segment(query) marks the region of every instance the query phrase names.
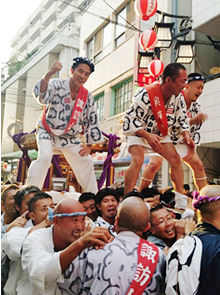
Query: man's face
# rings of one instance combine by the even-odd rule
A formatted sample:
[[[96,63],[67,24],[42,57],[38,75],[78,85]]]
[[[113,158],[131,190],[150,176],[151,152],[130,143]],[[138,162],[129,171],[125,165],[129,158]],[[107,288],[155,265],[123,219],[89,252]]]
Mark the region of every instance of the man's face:
[[[36,225],[40,223],[47,218],[48,212],[48,208],[46,207],[54,208],[54,204],[51,198],[47,198],[43,199],[39,199],[37,202],[36,200],[34,212],[31,212],[30,217],[33,221],[34,225]]]
[[[173,95],[178,96],[181,92],[185,86],[185,84],[187,80],[187,72],[184,70],[180,70],[179,72],[179,76],[173,81],[174,80],[170,79],[170,85],[172,92]]]
[[[72,78],[75,86],[79,87],[83,85],[88,79],[90,75],[90,67],[86,64],[80,64],[74,69],[75,70],[71,69],[72,73]]]
[[[163,208],[151,213],[152,215],[152,221],[150,230],[152,233],[154,235],[164,241],[167,240],[175,238],[175,225],[174,220],[171,215],[166,209]]]
[[[97,207],[101,212],[102,217],[104,220],[109,219],[114,219],[115,217],[116,216],[118,203],[114,196],[108,195],[102,199],[101,203],[97,205]]]
[[[189,97],[192,102],[197,100],[200,95],[202,94],[204,86],[204,82],[202,81],[191,81],[190,83],[186,85],[186,90],[188,91]]]
[[[14,197],[18,190],[19,189],[12,189],[8,191],[7,194],[5,201],[5,203],[3,205],[5,212],[7,212],[7,214],[15,214],[16,212],[14,202]]]
[[[84,230],[85,226],[85,216],[75,216],[71,217],[60,217],[58,221],[60,231],[62,231],[62,241],[67,245],[69,245],[75,241],[80,238],[81,235]]]
[[[87,213],[87,216],[93,220],[97,220],[96,219],[98,215],[95,205],[95,201],[94,199],[90,199],[90,200],[85,201],[80,204],[82,204],[84,208]]]
[[[34,193],[30,193],[26,195],[25,196],[23,200],[22,199],[21,207],[18,207],[16,204],[16,208],[19,212],[20,217],[25,211],[28,211],[28,203],[31,198],[36,194],[36,192]]]

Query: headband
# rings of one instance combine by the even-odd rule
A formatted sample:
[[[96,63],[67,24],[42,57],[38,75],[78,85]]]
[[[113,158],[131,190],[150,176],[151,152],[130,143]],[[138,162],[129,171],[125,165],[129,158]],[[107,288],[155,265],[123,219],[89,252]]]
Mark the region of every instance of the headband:
[[[208,203],[214,201],[220,200],[220,196],[211,197],[207,196],[199,196],[199,192],[195,191],[192,194],[194,198],[193,199],[192,204],[195,210],[196,209],[200,209],[200,206],[203,204]]]
[[[87,58],[82,57],[78,57],[73,59],[73,63],[72,67],[75,68],[81,63],[86,64],[90,67],[91,73],[94,72],[94,64]]]
[[[87,214],[87,212],[82,212],[66,213],[59,213],[54,215],[53,212],[54,214],[54,210],[52,208],[48,207],[47,206],[48,210],[48,216],[47,218],[52,221],[54,217],[59,217],[57,218],[66,217],[82,216],[88,215]]]
[[[88,214],[85,212],[76,212],[74,213],[62,213],[53,215],[53,217],[69,217],[80,216],[84,216]]]
[[[199,80],[203,81],[204,84],[206,81],[205,77],[202,75],[195,75],[195,76],[188,78],[187,82],[186,83],[188,84],[193,81],[201,81]]]

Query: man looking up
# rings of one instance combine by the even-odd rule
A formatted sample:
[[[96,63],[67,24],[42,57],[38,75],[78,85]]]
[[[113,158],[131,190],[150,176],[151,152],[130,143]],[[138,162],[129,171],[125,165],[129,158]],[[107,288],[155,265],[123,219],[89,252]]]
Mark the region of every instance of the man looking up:
[[[119,202],[119,198],[117,194],[114,189],[109,188],[105,188],[100,190],[97,194],[95,199],[96,201],[96,206],[98,210],[99,214],[99,215],[96,221],[95,220],[95,225],[107,228],[113,237],[116,235],[116,231],[115,233],[114,228],[115,219],[117,212],[117,207]]]
[[[26,239],[23,245],[22,260],[22,267],[31,285],[31,290],[29,286],[27,286],[26,290],[23,290],[23,294],[33,294],[29,291],[32,290],[35,294],[60,294],[56,283],[64,281],[63,273],[68,267],[73,259],[85,248],[93,245],[98,246],[104,246],[106,242],[108,242],[111,237],[107,229],[101,228],[96,228],[84,235],[82,235],[85,228],[85,211],[82,205],[77,201],[73,199],[64,199],[56,206],[53,217],[53,226],[49,228],[40,229],[30,234]]]
[[[117,234],[113,241],[105,245],[103,249],[96,250],[92,248],[86,249],[73,261],[65,273],[65,280],[63,284],[59,283],[60,290],[65,294],[103,294],[107,295],[114,294],[133,294],[137,295],[144,294],[149,294],[156,295],[163,294],[165,284],[164,280],[165,274],[165,254],[153,244],[141,239],[142,233],[149,228],[149,210],[142,199],[131,195],[125,199],[120,203],[115,221],[115,227]],[[137,284],[134,288],[135,280]],[[152,269],[152,263],[154,266]]]
[[[133,190],[139,174],[140,169],[143,163],[145,152],[154,151],[159,153],[171,164],[171,178],[174,184],[176,195],[176,204],[177,208],[185,208],[187,204],[187,199],[182,195],[183,191],[183,173],[180,158],[174,147],[173,142],[177,142],[181,135],[192,153],[194,149],[194,143],[189,134],[189,126],[184,99],[178,96],[184,87],[187,80],[187,72],[183,65],[176,63],[171,63],[165,67],[162,78],[162,84],[154,83],[140,89],[134,97],[134,102],[125,114],[123,126],[123,133],[128,136],[128,149],[132,157],[131,163],[125,174],[125,195]]]
[[[205,78],[201,74],[197,73],[191,73],[188,77],[187,83],[181,94],[184,98],[186,105],[187,111],[187,115],[189,119],[190,131],[190,135],[194,142],[196,146],[198,146],[201,138],[200,133],[200,129],[203,123],[208,116],[201,112],[201,106],[197,100],[202,93],[205,81]],[[194,181],[196,185],[198,190],[199,190],[206,185],[206,180],[207,178],[203,166],[203,164],[195,150],[194,153],[190,153],[187,146],[185,142],[182,141],[175,144],[176,150],[185,164],[190,167],[193,172]],[[140,186],[140,190],[141,190],[148,186],[153,180],[163,161],[163,157],[156,153],[152,153],[154,154],[150,154],[150,161],[141,178]]]
[[[35,185],[42,189],[49,166],[50,167],[54,149],[61,151],[69,163],[75,175],[77,180],[82,187],[84,191],[88,191],[93,193],[97,193],[97,185],[92,158],[90,154],[92,143],[103,142],[103,139],[98,120],[96,108],[92,94],[82,86],[88,79],[90,75],[94,70],[94,64],[87,58],[78,57],[73,59],[73,64],[71,68],[71,76],[66,79],[50,79],[53,75],[58,73],[62,69],[62,65],[59,61],[55,61],[51,67],[41,80],[36,83],[34,90],[34,96],[37,101],[45,107],[42,115],[37,124],[37,134],[38,156],[37,160],[31,163],[28,173],[27,184]],[[82,145],[77,135],[82,131],[82,127],[86,137],[86,144]]]

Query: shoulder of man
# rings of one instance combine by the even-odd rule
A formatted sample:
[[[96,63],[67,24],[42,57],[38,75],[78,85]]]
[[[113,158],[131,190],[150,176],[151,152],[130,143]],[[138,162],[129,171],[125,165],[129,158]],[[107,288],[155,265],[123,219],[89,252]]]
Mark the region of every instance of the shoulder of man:
[[[166,258],[167,267],[166,268],[166,293],[171,295],[177,294],[176,291],[179,290],[179,294],[195,294],[196,291],[199,285],[200,272],[201,268],[202,250],[202,244],[201,240],[197,237],[192,235],[193,236],[186,236],[183,238],[177,240],[170,249]],[[187,280],[187,284],[185,283]]]

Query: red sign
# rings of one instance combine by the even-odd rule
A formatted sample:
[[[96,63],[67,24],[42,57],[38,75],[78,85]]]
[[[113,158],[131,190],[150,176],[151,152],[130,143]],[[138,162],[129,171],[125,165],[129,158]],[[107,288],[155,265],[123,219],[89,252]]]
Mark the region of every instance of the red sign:
[[[152,84],[156,79],[155,78],[155,77],[147,75],[142,73],[138,73],[138,82],[139,86],[143,86],[147,84],[148,85]]]

